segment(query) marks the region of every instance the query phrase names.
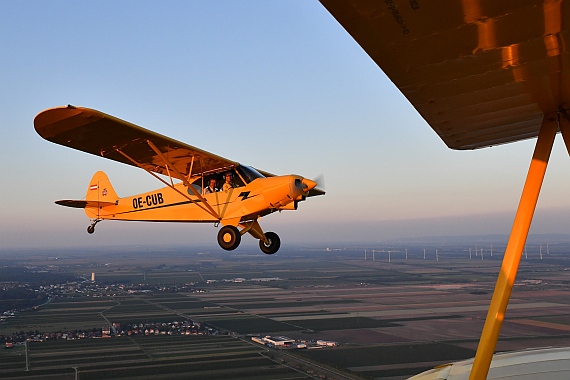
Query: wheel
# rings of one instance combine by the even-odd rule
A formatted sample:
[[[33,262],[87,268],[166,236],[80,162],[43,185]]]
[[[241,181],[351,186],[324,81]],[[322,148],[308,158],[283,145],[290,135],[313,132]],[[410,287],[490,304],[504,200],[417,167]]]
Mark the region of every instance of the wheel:
[[[241,236],[240,232],[237,227],[228,225],[230,226],[225,226],[220,229],[217,239],[218,239],[219,246],[225,250],[232,250],[236,249],[239,245],[241,241]]]
[[[273,254],[275,253],[279,250],[280,246],[280,239],[279,237],[276,233],[272,232],[268,232],[264,234],[266,238],[269,242],[269,245],[265,244],[263,240],[260,240],[259,243],[260,248],[264,253],[269,254]]]
[[[95,230],[95,227],[93,225],[89,225],[87,228],[87,232],[90,234],[93,234]]]

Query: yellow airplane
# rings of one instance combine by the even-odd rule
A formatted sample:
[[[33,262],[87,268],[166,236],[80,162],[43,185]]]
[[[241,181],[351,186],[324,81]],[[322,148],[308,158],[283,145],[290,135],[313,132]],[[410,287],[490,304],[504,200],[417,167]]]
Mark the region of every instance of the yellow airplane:
[[[259,241],[260,249],[267,254],[274,254],[280,247],[280,238],[275,232],[263,232],[257,219],[276,211],[296,210],[299,203],[308,197],[324,194],[315,181],[296,175],[277,176],[215,155],[95,110],[68,105],[45,110],[35,116],[34,125],[37,133],[48,141],[143,169],[163,183],[165,187],[149,192],[122,198],[117,195],[106,174],[100,171],[95,174],[89,183],[85,199],[55,201],[60,205],[84,209],[87,215],[92,221],[87,230],[90,234],[94,232],[96,224],[103,220],[212,223],[223,226],[218,232],[218,243],[224,250],[234,250],[240,245],[242,235],[247,232]]]
[[[446,379],[525,378],[567,379],[570,375],[570,350],[542,350],[506,355],[493,355],[530,226],[556,133],[560,131],[570,154],[570,7],[568,1],[556,0],[319,0],[323,5],[394,83],[449,148],[462,150],[475,149],[538,137],[497,282],[474,360],[440,367],[416,379]]]

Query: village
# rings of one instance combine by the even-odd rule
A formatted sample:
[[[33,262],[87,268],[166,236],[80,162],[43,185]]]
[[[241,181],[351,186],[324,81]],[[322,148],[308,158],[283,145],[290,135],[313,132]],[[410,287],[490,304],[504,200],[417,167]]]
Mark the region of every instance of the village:
[[[1,283],[2,291],[13,290],[26,291],[37,296],[23,307],[0,311],[0,326],[8,324],[12,319],[17,320],[20,315],[35,312],[48,305],[53,301],[59,299],[87,300],[91,299],[110,298],[130,296],[143,296],[155,293],[202,293],[207,291],[199,285],[209,286],[218,283],[241,283],[248,282],[252,283],[282,281],[279,277],[235,278],[215,280],[210,279],[203,282],[187,282],[183,284],[158,285],[118,283],[114,284],[98,283],[94,272],[90,277],[80,276],[76,280],[57,284],[5,282]],[[216,335],[221,334],[239,337],[239,334],[196,321],[188,319],[168,321],[151,321],[123,323],[109,321],[109,325],[77,329],[67,329],[55,331],[21,330],[15,327],[13,332],[0,334],[0,344],[9,349],[27,342],[41,342],[59,340],[104,339],[125,336],[151,336]],[[296,340],[281,336],[272,337],[268,336],[259,337],[253,336],[251,340],[270,348],[285,349],[300,349],[305,348],[312,349],[338,346],[338,342],[322,340]],[[43,274],[51,271],[39,269]],[[48,269],[57,271],[56,267],[52,266]],[[205,309],[215,309],[216,307],[205,307]]]
[[[9,335],[0,335],[0,344],[4,344],[6,348],[12,348],[18,343],[23,344],[25,341],[30,342],[42,342],[52,340],[70,340],[89,339],[108,338],[124,336],[142,335],[146,336],[171,335],[215,335],[219,332],[213,328],[201,323],[188,320],[186,321],[158,322],[151,322],[136,324],[129,324],[122,327],[119,323],[114,323],[109,327],[51,332],[46,332],[32,331],[26,332],[22,331]]]

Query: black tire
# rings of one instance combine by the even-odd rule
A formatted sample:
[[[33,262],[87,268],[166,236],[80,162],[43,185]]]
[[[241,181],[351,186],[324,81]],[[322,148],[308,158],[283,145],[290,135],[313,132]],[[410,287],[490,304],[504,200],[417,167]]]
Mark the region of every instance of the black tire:
[[[230,251],[236,249],[239,245],[241,241],[241,236],[240,232],[237,227],[229,225],[230,226],[225,226],[221,228],[219,232],[217,237],[218,243],[222,249]]]
[[[275,253],[279,250],[280,246],[280,239],[279,237],[276,233],[272,232],[268,232],[264,234],[266,238],[269,242],[269,245],[265,244],[263,240],[260,240],[259,243],[260,249],[266,254],[273,254]]]
[[[91,225],[87,227],[87,231],[89,234],[93,234],[95,230],[95,227],[92,225]]]

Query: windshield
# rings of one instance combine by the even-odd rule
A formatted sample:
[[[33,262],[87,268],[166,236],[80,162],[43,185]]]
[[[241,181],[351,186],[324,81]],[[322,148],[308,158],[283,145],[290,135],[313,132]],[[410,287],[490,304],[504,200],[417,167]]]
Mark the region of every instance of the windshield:
[[[249,183],[258,178],[265,178],[265,176],[260,173],[255,169],[253,167],[240,165],[236,167],[236,169],[242,178],[248,183]]]

